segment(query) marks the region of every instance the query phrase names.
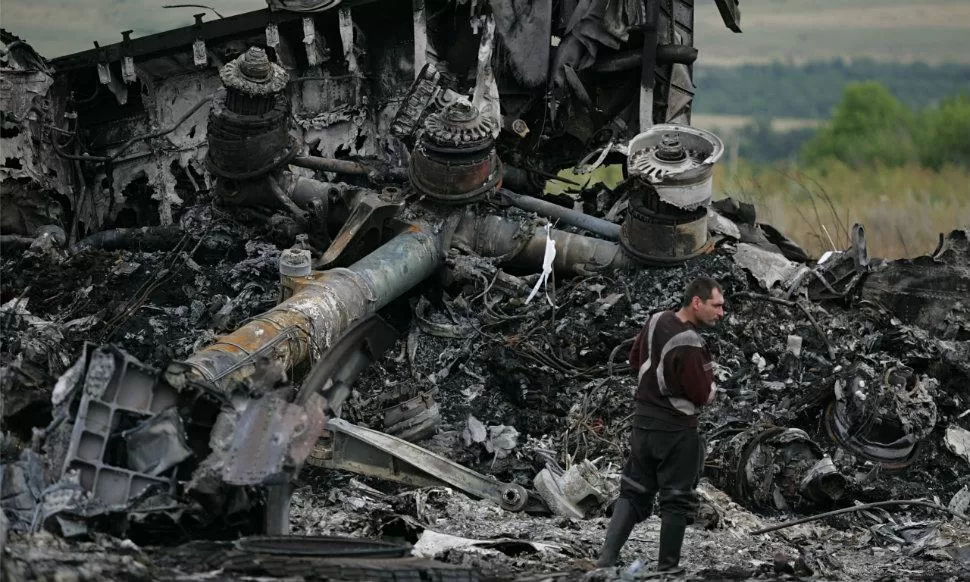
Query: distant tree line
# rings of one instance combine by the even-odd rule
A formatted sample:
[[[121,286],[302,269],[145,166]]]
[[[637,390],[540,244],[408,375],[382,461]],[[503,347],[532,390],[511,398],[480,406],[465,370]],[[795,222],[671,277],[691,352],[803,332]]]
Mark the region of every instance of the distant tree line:
[[[776,131],[772,126],[772,119],[768,117],[754,117],[752,122],[739,129],[736,136],[730,136],[729,140],[737,140],[736,156],[749,162],[760,163],[773,163],[781,161],[795,161],[803,147],[817,132],[817,128],[801,128],[784,131]]]
[[[767,118],[787,117],[824,119],[829,118],[842,97],[843,89],[850,83],[872,81],[880,83],[905,106],[912,109],[921,109],[938,103],[946,97],[970,90],[970,65],[956,64],[931,65],[924,63],[887,63],[864,59],[849,62],[838,60],[792,65],[780,63],[728,67],[703,65],[701,59],[695,67],[695,83],[698,87],[693,110],[700,114],[740,115]]]
[[[760,115],[728,138],[728,148],[735,147],[737,156],[750,162],[771,163],[782,161],[797,161],[810,166],[822,166],[834,159],[853,167],[868,165],[898,166],[914,164],[938,170],[946,164],[970,167],[970,92],[946,97],[936,104],[913,110],[891,94],[888,88],[877,82],[847,84],[830,119],[818,129],[807,128],[780,132],[772,129],[772,119]]]
[[[866,82],[847,86],[831,120],[806,142],[800,153],[801,160],[810,165],[818,165],[834,158],[850,166],[873,165],[900,166],[913,163],[936,169],[948,164],[970,167],[970,93],[946,97],[937,104],[914,111],[899,100],[883,85],[877,82]]]

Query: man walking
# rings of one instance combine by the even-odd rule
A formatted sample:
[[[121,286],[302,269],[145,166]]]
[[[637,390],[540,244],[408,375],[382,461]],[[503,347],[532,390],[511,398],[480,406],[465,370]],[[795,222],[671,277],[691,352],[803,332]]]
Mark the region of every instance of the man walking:
[[[697,328],[714,326],[723,315],[724,300],[720,285],[711,278],[697,278],[687,286],[679,311],[658,312],[652,315],[634,341],[629,360],[632,369],[639,372],[630,442],[631,452],[623,471],[619,498],[615,503],[604,545],[596,565],[600,567],[613,566],[634,525],[647,518],[653,511],[655,497],[659,494],[658,513],[661,518],[658,560],[658,571],[678,571],[686,525],[692,521],[697,507],[696,490],[705,456],[704,445],[698,433],[698,416],[700,408],[713,401],[716,389],[713,376],[713,361]]]

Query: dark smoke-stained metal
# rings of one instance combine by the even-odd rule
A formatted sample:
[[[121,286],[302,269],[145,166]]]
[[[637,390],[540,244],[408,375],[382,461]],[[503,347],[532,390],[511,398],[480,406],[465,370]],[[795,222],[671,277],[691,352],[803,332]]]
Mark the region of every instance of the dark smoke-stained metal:
[[[209,148],[206,158],[207,167],[214,174],[222,178],[237,180],[252,179],[266,175],[287,163],[296,155],[297,147],[295,139],[290,135],[291,124],[290,103],[284,92],[289,76],[280,66],[269,61],[263,49],[253,46],[245,53],[222,68],[219,73],[225,89],[216,92],[210,112],[208,127]]]
[[[836,380],[834,390],[836,398],[825,410],[824,425],[830,438],[850,453],[890,470],[903,469],[912,464],[920,454],[919,442],[935,427],[937,420],[936,406],[926,387],[913,370],[902,366],[889,367],[880,375],[867,365],[859,364],[844,378]]]
[[[501,185],[502,167],[495,150],[493,135],[496,129],[494,119],[481,115],[475,106],[456,102],[444,109],[441,113],[430,115],[425,122],[425,131],[412,155],[410,169],[410,177],[414,187],[435,201],[450,204],[467,204],[481,199],[492,193]]]
[[[682,262],[705,252],[708,248],[707,209],[710,203],[713,169],[723,150],[723,145],[715,135],[695,128],[670,124],[655,126],[633,138],[628,147],[627,167],[630,177],[626,184],[630,195],[630,207],[619,237],[624,250],[642,264],[659,265]]]
[[[259,47],[250,47],[244,54],[224,66],[220,71],[220,78],[226,88],[226,103],[229,110],[242,115],[257,115],[266,113],[275,106],[276,97],[285,89],[289,76],[280,65],[270,62],[264,50]]]
[[[648,265],[659,265],[683,262],[699,255],[708,250],[707,209],[683,210],[666,203],[660,199],[654,186],[634,177],[630,197],[630,205],[627,216],[620,230],[620,242],[624,250],[640,263]]]
[[[705,473],[720,488],[732,494],[734,498],[748,506],[763,510],[786,510],[806,508],[818,504],[828,504],[841,498],[846,488],[846,478],[836,468],[830,457],[803,431],[799,429],[770,426],[754,426],[733,434],[730,427],[714,433]]]

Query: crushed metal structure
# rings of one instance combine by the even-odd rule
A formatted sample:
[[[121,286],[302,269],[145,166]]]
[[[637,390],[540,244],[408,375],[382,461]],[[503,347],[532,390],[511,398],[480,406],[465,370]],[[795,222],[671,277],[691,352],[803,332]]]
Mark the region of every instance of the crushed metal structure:
[[[671,307],[687,281],[700,274],[717,277],[731,303],[728,318],[710,335],[722,396],[704,421],[709,442],[702,521],[715,532],[740,515],[728,499],[765,516],[816,512],[861,501],[938,496],[954,521],[913,523],[911,531],[870,513],[872,535],[906,545],[914,557],[949,547],[953,564],[967,564],[965,516],[970,495],[970,318],[967,232],[953,231],[928,256],[894,262],[868,257],[862,225],[852,228],[851,246],[815,261],[741,202],[713,199],[712,175],[724,147],[716,135],[691,127],[694,2],[629,2],[281,2],[270,0],[268,9],[194,25],[46,61],[16,36],[3,32],[3,364],[3,537],[55,532],[75,546],[43,538],[53,555],[91,552],[82,540],[100,530],[137,540],[245,539],[176,549],[174,570],[250,575],[358,579],[420,573],[425,579],[478,579],[455,555],[588,557],[600,540],[569,550],[526,534],[603,517],[615,493],[632,386],[623,355],[650,311]],[[357,512],[382,522],[368,534],[408,540],[414,548],[328,536],[359,531],[332,512],[314,522],[303,479],[329,468],[322,492],[344,491]],[[532,524],[518,538],[474,539],[433,530],[456,490],[482,504],[479,537],[495,537],[494,522]],[[804,552],[798,562],[774,558],[774,571],[831,574],[840,568]],[[613,164],[625,175],[617,188],[558,176],[567,167],[580,179]],[[43,572],[17,546],[3,567],[14,578]],[[725,25],[740,33],[738,2],[716,1]],[[406,486],[393,494],[341,476],[349,473]],[[580,188],[546,195],[546,180]],[[505,573],[534,569],[536,564],[492,566]]]

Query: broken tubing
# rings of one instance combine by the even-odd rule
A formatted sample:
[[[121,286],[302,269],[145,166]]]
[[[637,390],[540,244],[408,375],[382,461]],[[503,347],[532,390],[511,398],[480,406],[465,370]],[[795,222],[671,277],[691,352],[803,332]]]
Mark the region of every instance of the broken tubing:
[[[226,394],[254,373],[258,358],[270,356],[287,370],[325,352],[353,322],[379,310],[427,278],[444,263],[446,226],[414,225],[349,267],[312,272],[306,277],[283,277],[283,284],[293,293],[288,299],[184,360],[170,364],[165,372],[166,382],[180,390],[192,384],[201,384]],[[491,215],[481,216],[469,212],[462,216],[450,239],[452,243],[516,267],[537,270],[542,266],[547,236],[535,226]],[[636,265],[616,243],[552,229],[551,234],[556,244],[555,271],[565,275],[586,274],[605,269],[630,268]]]

